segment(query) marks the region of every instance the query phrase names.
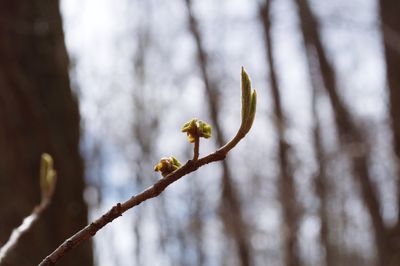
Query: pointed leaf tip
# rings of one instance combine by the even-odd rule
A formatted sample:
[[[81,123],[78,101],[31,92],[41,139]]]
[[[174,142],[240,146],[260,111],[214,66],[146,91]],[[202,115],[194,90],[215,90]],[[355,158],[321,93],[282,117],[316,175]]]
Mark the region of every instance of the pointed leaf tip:
[[[50,198],[54,190],[56,181],[56,172],[53,167],[53,159],[51,155],[47,153],[43,153],[41,157],[40,176],[40,181],[42,196],[42,198],[46,198],[46,199]]]
[[[243,66],[242,69],[241,75],[242,97],[242,124],[245,123],[248,117],[250,109],[251,93],[251,82],[249,77],[247,73],[244,68]]]
[[[253,90],[251,97],[251,102],[250,107],[249,116],[247,124],[248,132],[252,126],[255,117],[256,111],[257,99],[257,95],[256,90]]]

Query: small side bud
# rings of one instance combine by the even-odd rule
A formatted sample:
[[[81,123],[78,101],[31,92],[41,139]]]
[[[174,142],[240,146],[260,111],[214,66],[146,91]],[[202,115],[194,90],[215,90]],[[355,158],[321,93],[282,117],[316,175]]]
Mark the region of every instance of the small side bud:
[[[210,138],[212,134],[212,126],[200,120],[194,119],[193,119],[188,122],[184,124],[181,130],[182,132],[186,132],[189,142],[194,143],[196,139],[202,137],[206,138]]]
[[[176,170],[181,167],[181,164],[175,157],[171,156],[172,157],[167,157],[161,158],[159,163],[158,164],[154,166],[154,170],[161,173],[164,176],[166,176]]]
[[[53,161],[52,156],[46,153],[43,153],[41,157],[40,178],[40,183],[42,196],[42,200],[47,199],[49,199],[52,195],[54,191],[56,182],[56,172],[53,167]]]
[[[200,135],[200,137],[209,138],[211,137],[212,133],[212,129],[211,125],[208,124],[204,122],[199,120],[198,122],[198,126]]]

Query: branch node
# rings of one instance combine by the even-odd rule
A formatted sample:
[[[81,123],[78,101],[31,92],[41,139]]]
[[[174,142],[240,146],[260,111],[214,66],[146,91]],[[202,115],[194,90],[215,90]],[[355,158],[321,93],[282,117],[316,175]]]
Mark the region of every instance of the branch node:
[[[66,245],[68,249],[72,249],[74,246],[74,244],[72,240],[70,239],[68,239],[66,243]]]
[[[116,207],[116,211],[118,215],[118,216],[122,216],[122,210],[121,203],[117,203]]]
[[[55,262],[52,261],[50,256],[47,256],[41,264],[44,265],[55,265]]]
[[[97,224],[96,222],[92,222],[89,227],[90,229],[90,235],[93,236],[95,235],[100,228]]]

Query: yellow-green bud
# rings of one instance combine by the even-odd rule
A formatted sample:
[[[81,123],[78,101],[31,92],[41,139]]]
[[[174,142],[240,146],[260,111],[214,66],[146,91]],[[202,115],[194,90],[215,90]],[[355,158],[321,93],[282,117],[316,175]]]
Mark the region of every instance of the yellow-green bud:
[[[53,167],[53,161],[52,156],[46,153],[43,153],[41,157],[40,176],[40,183],[42,195],[42,198],[50,198],[54,190],[56,181],[56,172]]]
[[[202,137],[206,138],[210,138],[212,134],[212,126],[200,120],[194,119],[193,119],[188,122],[184,124],[182,128],[182,132],[186,132],[188,137],[189,142],[194,143],[196,139]]]
[[[161,172],[162,175],[165,176],[176,170],[181,167],[181,163],[174,157],[172,156],[170,157],[165,157],[160,159],[160,161],[154,168],[155,171]]]

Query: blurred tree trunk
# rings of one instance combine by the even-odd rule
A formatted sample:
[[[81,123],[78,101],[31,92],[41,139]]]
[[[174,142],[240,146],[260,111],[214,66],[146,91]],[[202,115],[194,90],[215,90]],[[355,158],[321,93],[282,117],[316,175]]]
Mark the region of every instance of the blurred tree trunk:
[[[134,190],[148,186],[157,180],[150,180],[144,177],[153,166],[149,164],[154,158],[155,148],[155,144],[154,140],[160,132],[158,114],[159,110],[156,106],[160,107],[162,105],[154,94],[149,88],[146,70],[148,66],[148,49],[152,44],[150,32],[150,26],[146,24],[146,20],[142,20],[143,25],[138,26],[135,38],[137,41],[137,50],[134,55],[132,61],[134,69],[134,87],[132,93],[132,104],[134,111],[134,120],[132,126],[132,138],[138,143],[132,165],[133,167],[132,172],[136,173],[134,183]],[[153,208],[159,232],[159,237],[160,255],[172,255],[167,253],[168,240],[173,233],[170,216],[164,194],[159,196],[157,201]],[[136,210],[133,226],[135,241],[135,253],[136,265],[142,265],[143,257],[143,244],[145,240],[141,229],[146,221],[145,215],[146,210],[141,207]],[[151,8],[146,1],[140,1],[141,8],[148,17],[152,11]],[[148,105],[150,101],[154,105]]]
[[[280,175],[278,179],[279,196],[283,211],[283,221],[282,226],[284,261],[284,265],[291,266],[301,265],[298,247],[298,233],[300,214],[300,210],[296,195],[295,186],[293,175],[293,168],[290,161],[290,153],[291,149],[290,145],[286,140],[286,123],[281,101],[281,97],[276,74],[273,53],[271,35],[271,30],[270,9],[271,1],[267,0],[260,7],[260,16],[264,31],[265,46],[267,57],[267,61],[269,69],[270,84],[275,118],[274,121],[278,138],[278,154],[280,170]]]
[[[327,204],[329,199],[328,198],[328,188],[332,186],[330,186],[326,170],[326,158],[323,146],[320,121],[319,121],[317,105],[318,99],[318,90],[316,85],[314,83],[313,87],[312,98],[312,114],[314,122],[313,135],[313,141],[315,156],[318,166],[317,172],[314,179],[314,184],[317,196],[319,200],[319,204],[318,213],[321,225],[319,235],[319,240],[323,248],[324,252],[324,261],[326,266],[331,266],[335,265],[334,249],[330,240],[329,219],[329,213]]]
[[[87,224],[87,208],[83,200],[82,193],[84,188],[83,163],[79,153],[79,114],[77,102],[71,92],[68,74],[68,58],[65,46],[58,1],[50,0],[26,1],[13,1],[1,0],[0,5],[0,126],[0,200],[1,204],[0,221],[0,246],[8,239],[12,229],[20,224],[22,220],[40,200],[39,179],[39,162],[41,153],[48,152],[53,155],[59,178],[53,201],[49,208],[30,232],[23,237],[15,251],[9,258],[5,265],[36,265],[66,238]],[[92,265],[91,245],[87,243],[67,255],[59,265]]]
[[[295,0],[299,10],[302,31],[306,49],[307,57],[310,65],[317,63],[320,69],[322,77],[323,86],[330,100],[333,110],[339,137],[342,147],[349,157],[351,162],[352,173],[356,181],[360,184],[361,194],[361,198],[365,205],[371,220],[376,243],[378,264],[382,266],[397,265],[392,263],[394,253],[391,252],[391,245],[388,238],[388,231],[385,226],[383,218],[380,211],[380,203],[370,176],[369,165],[369,149],[362,132],[356,124],[347,107],[338,92],[335,71],[326,54],[320,35],[317,21],[313,13],[307,0]]]
[[[390,239],[392,258],[391,265],[400,265],[400,103],[400,42],[400,17],[399,13],[400,7],[400,1],[380,0],[381,27],[384,43],[384,50],[386,62],[386,77],[387,75],[390,114],[393,137],[393,142],[395,157],[395,162],[397,182],[397,213],[398,211],[397,222],[387,235]]]
[[[384,50],[386,62],[386,70],[388,86],[389,102],[391,123],[392,123],[394,150],[396,157],[396,165],[399,165],[400,159],[400,103],[399,105],[400,97],[400,77],[399,73],[400,69],[400,44],[398,41],[400,38],[400,18],[399,14],[400,6],[400,2],[391,0],[380,0],[381,26],[384,43]],[[399,169],[397,169],[398,173],[398,188],[400,192],[400,176]],[[400,222],[400,207],[398,210],[398,219]],[[400,205],[400,196],[399,198],[399,207]]]
[[[158,122],[149,112],[146,103],[151,102],[145,97],[144,90],[147,78],[145,69],[147,60],[147,48],[149,45],[149,30],[146,23],[138,28],[135,38],[137,41],[137,51],[134,55],[133,60],[134,74],[133,72],[134,82],[134,86],[132,94],[132,105],[134,109],[134,116],[132,130],[132,138],[138,142],[138,152],[136,152],[132,165],[135,169],[130,170],[135,174],[133,185],[135,190],[144,186],[145,181],[142,174],[146,172],[149,168],[148,162],[150,162],[154,147],[154,140],[158,131]],[[135,260],[135,265],[142,265],[142,251],[143,240],[141,228],[144,222],[142,208],[137,208],[133,224],[133,228],[135,244],[134,254]],[[147,15],[149,12],[148,7],[144,1],[140,1],[141,7]],[[165,252],[165,246],[162,240],[160,242],[161,252]]]
[[[240,265],[245,266],[253,265],[251,254],[251,248],[248,234],[249,232],[246,224],[243,218],[241,203],[237,189],[233,181],[231,172],[226,160],[222,160],[222,165],[223,170],[222,179],[222,194],[220,212],[221,218],[226,231],[233,239],[236,247]],[[218,118],[218,110],[219,100],[218,89],[210,79],[207,70],[208,64],[207,55],[202,43],[197,21],[193,13],[191,0],[185,0],[187,8],[189,24],[190,30],[195,40],[197,51],[197,58],[204,84],[209,105],[211,119],[213,126],[213,132],[216,137],[218,146],[222,146],[226,143],[226,139],[223,134]]]

